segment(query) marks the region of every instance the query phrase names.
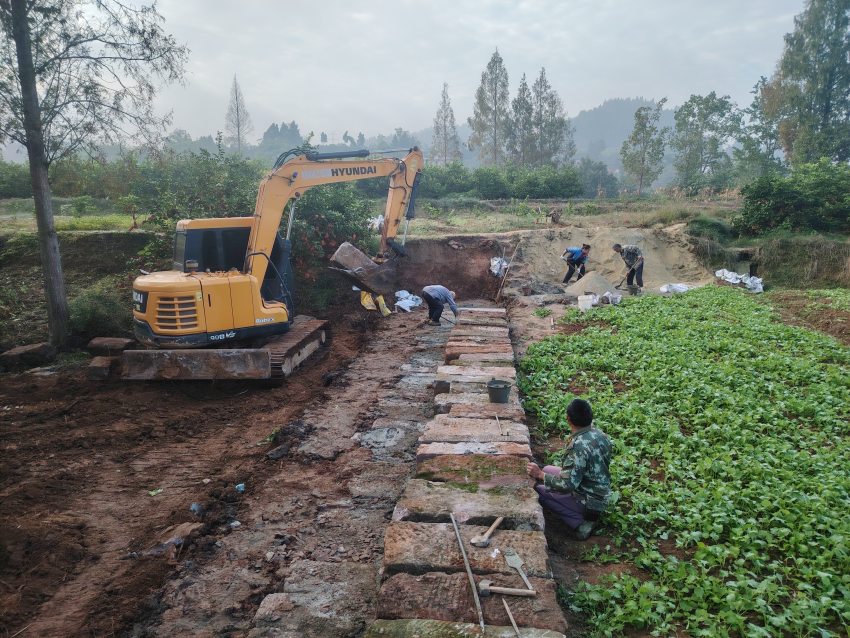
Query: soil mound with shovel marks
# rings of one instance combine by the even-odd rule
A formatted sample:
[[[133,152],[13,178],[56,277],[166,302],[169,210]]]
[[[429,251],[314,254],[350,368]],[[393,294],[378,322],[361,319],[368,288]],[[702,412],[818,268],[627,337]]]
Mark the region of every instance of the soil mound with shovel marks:
[[[566,294],[578,296],[591,293],[597,295],[601,295],[607,292],[615,292],[614,284],[610,283],[607,279],[597,272],[589,272],[583,277],[566,288]]]

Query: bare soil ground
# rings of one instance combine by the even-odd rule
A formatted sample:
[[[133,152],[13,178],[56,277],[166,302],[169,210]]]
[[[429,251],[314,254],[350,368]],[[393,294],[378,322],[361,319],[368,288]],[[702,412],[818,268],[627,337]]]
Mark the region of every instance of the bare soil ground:
[[[770,293],[768,297],[778,309],[782,318],[786,323],[805,327],[829,334],[845,345],[850,345],[850,312],[833,306],[832,301],[827,298],[816,301],[809,296],[799,291],[783,291]]]
[[[297,419],[311,402],[335,402],[346,389],[334,387],[334,380],[369,343],[396,333],[404,336],[421,315],[396,315],[370,333],[365,320],[335,322],[331,347],[305,365],[280,388],[270,389],[242,384],[138,384],[114,382],[101,385],[88,381],[82,369],[46,376],[30,374],[4,377],[0,392],[0,411],[4,424],[0,433],[0,614],[0,635],[11,635],[27,627],[26,636],[104,636],[125,634],[148,615],[159,613],[158,593],[177,562],[201,560],[230,529],[228,524],[242,517],[254,492],[269,477],[284,473],[290,477],[278,490],[309,495],[311,490],[332,488],[341,479],[333,468],[321,465],[330,459],[302,457],[283,466],[266,460],[264,454],[275,445],[310,435],[295,428],[277,439],[269,435]],[[389,357],[413,345],[389,337],[386,350]],[[236,607],[256,605],[259,601],[231,598]],[[196,502],[206,513],[199,519],[189,509]],[[182,545],[167,542],[176,535],[188,538]],[[382,373],[389,378],[398,371],[391,365]],[[357,474],[350,462],[344,471]],[[234,487],[244,482],[244,495]]]

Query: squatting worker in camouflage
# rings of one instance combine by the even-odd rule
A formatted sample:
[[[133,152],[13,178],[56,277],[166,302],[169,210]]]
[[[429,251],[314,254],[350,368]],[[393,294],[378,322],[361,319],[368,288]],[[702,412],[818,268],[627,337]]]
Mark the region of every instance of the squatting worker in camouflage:
[[[576,538],[584,540],[590,536],[607,504],[611,493],[609,467],[612,451],[611,442],[602,431],[592,426],[592,408],[586,400],[574,399],[567,408],[567,419],[572,432],[562,453],[561,467],[551,466],[540,467],[532,462],[527,465],[527,474],[542,483],[535,486],[541,504],[551,510],[569,527],[573,530]]]
[[[642,277],[644,262],[644,258],[640,249],[634,245],[627,245],[623,246],[618,243],[612,246],[614,251],[620,254],[629,270],[627,276],[627,285],[631,288],[635,282],[638,287],[643,287],[643,281]]]

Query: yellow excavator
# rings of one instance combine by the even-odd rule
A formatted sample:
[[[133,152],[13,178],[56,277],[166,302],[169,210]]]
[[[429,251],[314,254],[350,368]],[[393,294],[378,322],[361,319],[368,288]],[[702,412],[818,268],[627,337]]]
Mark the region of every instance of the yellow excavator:
[[[367,291],[382,293],[384,267],[377,265],[396,253],[404,254],[403,244],[396,241],[403,216],[408,222],[414,215],[415,194],[424,162],[422,152],[416,146],[403,157],[374,157],[368,150],[334,153],[305,152],[299,149],[283,153],[260,184],[254,214],[250,217],[181,220],[176,226],[173,270],[140,275],[133,283],[133,318],[135,337],[149,349],[126,351],[122,357],[122,376],[126,379],[248,379],[284,377],[326,342],[327,322],[295,316],[290,237],[299,199],[308,189],[320,185],[383,177],[389,177],[389,187],[381,232],[381,252],[374,262],[348,243],[342,245],[333,259],[343,273]],[[284,236],[278,231],[287,205],[289,214]]]

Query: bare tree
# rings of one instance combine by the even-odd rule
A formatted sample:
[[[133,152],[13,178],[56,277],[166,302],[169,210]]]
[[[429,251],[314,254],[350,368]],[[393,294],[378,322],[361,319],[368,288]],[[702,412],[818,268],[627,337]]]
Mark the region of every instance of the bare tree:
[[[173,81],[181,79],[188,50],[162,29],[163,18],[153,5],[129,6],[118,0],[0,0],[0,27],[4,36],[0,41],[0,140],[11,139],[27,147],[47,300],[50,342],[61,347],[67,342],[69,315],[48,175],[50,163],[80,151],[93,151],[101,144],[139,135],[149,138],[164,129],[169,119],[153,115],[154,79]]]
[[[247,142],[247,135],[254,129],[248,112],[245,103],[243,94],[235,76],[234,77],[230,97],[225,126],[230,142],[236,145],[237,151],[241,153],[243,144]]]

